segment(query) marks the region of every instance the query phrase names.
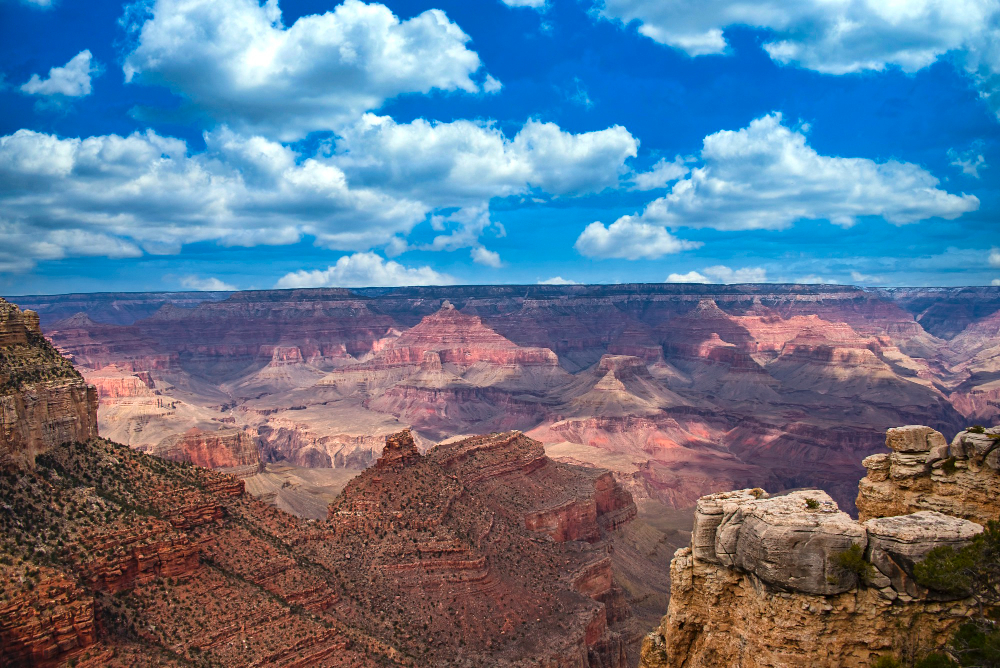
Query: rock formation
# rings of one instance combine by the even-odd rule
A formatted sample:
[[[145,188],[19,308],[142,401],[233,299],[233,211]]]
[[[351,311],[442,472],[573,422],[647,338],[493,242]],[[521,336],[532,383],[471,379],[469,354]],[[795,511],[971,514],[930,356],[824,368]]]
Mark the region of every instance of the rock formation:
[[[194,428],[184,433],[166,438],[150,450],[151,454],[174,461],[191,463],[202,467],[215,469],[242,477],[254,475],[263,470],[259,448],[254,439],[244,429],[224,428],[213,431],[205,431]]]
[[[895,652],[936,649],[944,644],[958,623],[969,615],[974,602],[922,587],[915,579],[913,567],[937,546],[964,547],[984,528],[978,523],[995,517],[1000,503],[983,495],[986,488],[996,489],[998,471],[985,463],[992,455],[990,431],[960,433],[950,446],[939,432],[920,425],[887,430],[886,443],[893,453],[866,458],[869,475],[861,482],[858,501],[862,521],[851,520],[822,490],[801,490],[770,498],[759,488],[710,495],[698,500],[691,546],[677,551],[671,563],[671,601],[659,628],[644,639],[640,666],[644,668],[730,666],[738,667],[821,666],[868,667],[877,657]]]
[[[89,440],[97,435],[97,397],[94,388],[89,387],[68,361],[61,357],[42,335],[37,314],[31,310],[22,311],[16,306],[0,298],[0,466],[15,464],[30,466],[37,455],[63,443]]]
[[[863,462],[868,474],[859,483],[857,503],[861,520],[906,514],[924,510],[936,511],[964,518],[982,524],[998,518],[997,486],[1000,482],[1000,428],[962,430],[949,444],[941,433],[924,426],[909,426],[890,430],[885,443],[893,452],[869,456]]]
[[[574,447],[574,461],[612,468],[638,500],[689,508],[701,495],[734,487],[823,488],[847,511],[852,512],[861,459],[880,451],[886,427],[920,420],[950,435],[972,420],[991,415],[1000,375],[1000,351],[993,344],[1000,302],[998,289],[877,291],[835,286],[719,286],[625,285],[617,286],[492,286],[390,289],[257,291],[181,299],[177,294],[32,297],[51,338],[89,376],[111,365],[141,380],[155,396],[114,397],[110,381],[99,414],[104,434],[136,447],[152,447],[165,438],[218,422],[256,434],[266,460],[302,466],[363,469],[378,459],[383,437],[410,427],[419,446],[462,435],[519,429],[551,447]],[[960,304],[963,326],[957,331],[941,322],[941,306]]]
[[[408,430],[387,438],[380,462],[352,481],[330,507],[327,521],[301,520],[248,496],[241,478],[191,464],[192,459],[236,470],[260,466],[250,438],[242,429],[225,428],[211,432],[195,431],[159,444],[160,457],[102,439],[55,438],[33,451],[18,451],[18,465],[0,468],[0,664],[4,666],[84,666],[89,668],[143,665],[306,666],[547,665],[563,668],[625,668],[628,642],[619,628],[629,615],[627,602],[613,575],[612,536],[635,516],[635,505],[609,472],[557,463],[546,457],[541,444],[513,431],[446,443],[422,455]],[[56,352],[10,336],[3,350],[11,398],[21,401],[41,382],[61,382]],[[48,418],[65,425],[69,406],[52,404]],[[15,434],[34,416],[23,412],[12,425]],[[12,384],[18,371],[35,383]],[[109,381],[104,389],[139,387]]]

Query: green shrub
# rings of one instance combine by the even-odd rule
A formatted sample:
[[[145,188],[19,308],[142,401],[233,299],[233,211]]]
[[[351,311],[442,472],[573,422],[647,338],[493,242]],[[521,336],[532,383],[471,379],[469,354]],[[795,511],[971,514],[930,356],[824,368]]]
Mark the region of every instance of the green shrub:
[[[875,660],[872,664],[872,668],[902,668],[902,665],[900,661],[891,655],[884,655]]]
[[[810,498],[806,498],[805,501],[806,507],[809,509],[817,509],[820,507],[820,503],[816,499]]]
[[[985,434],[985,428],[981,425],[976,425],[969,427],[965,430],[970,433],[981,434]]]
[[[874,568],[872,564],[864,558],[864,549],[856,543],[851,545],[848,549],[835,555],[834,559],[834,563],[839,567],[845,571],[855,574],[861,582],[868,582],[874,577]]]
[[[936,652],[930,654],[919,660],[914,664],[914,668],[958,668],[959,664],[945,654]]]

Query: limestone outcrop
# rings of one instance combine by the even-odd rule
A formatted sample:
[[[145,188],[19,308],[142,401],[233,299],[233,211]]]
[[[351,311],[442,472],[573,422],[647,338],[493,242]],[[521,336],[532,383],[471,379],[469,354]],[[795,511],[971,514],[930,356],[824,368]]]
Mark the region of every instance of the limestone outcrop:
[[[892,453],[872,455],[862,460],[868,474],[860,481],[857,502],[860,520],[906,514],[924,510],[941,512],[983,524],[998,517],[998,503],[996,492],[1000,483],[1000,428],[972,428],[959,432],[949,444],[941,433],[924,426],[907,426],[888,430],[886,442]]]
[[[16,306],[0,298],[0,467],[7,465],[32,466],[36,455],[62,443],[86,441],[97,436],[97,394],[93,387],[89,387],[72,365],[55,350],[42,335],[37,314],[30,310],[22,311]]]
[[[866,668],[879,656],[901,650],[894,644],[906,633],[916,648],[937,648],[944,644],[957,624],[971,613],[974,602],[920,586],[913,569],[936,546],[962,548],[983,530],[982,523],[997,516],[1000,502],[985,495],[989,484],[996,485],[996,470],[991,464],[995,429],[963,431],[949,444],[940,433],[928,427],[914,425],[888,430],[885,443],[893,452],[867,457],[868,476],[861,482],[858,503],[862,521],[853,520],[822,490],[800,490],[769,498],[760,488],[702,496],[697,505],[691,546],[677,551],[671,563],[671,597],[668,610],[658,629],[644,639],[640,667],[645,668],[730,666],[744,668],[799,666]]]

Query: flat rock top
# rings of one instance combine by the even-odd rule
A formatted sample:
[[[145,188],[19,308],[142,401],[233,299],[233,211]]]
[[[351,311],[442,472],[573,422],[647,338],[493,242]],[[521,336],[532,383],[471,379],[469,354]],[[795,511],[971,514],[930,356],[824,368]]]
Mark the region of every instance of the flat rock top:
[[[823,490],[799,490],[786,495],[748,502],[742,505],[742,510],[745,517],[755,517],[773,526],[816,528],[839,533],[864,534],[864,529],[846,513],[840,511],[835,501]]]
[[[928,452],[930,448],[946,442],[942,434],[929,427],[920,425],[909,425],[888,429],[886,433],[886,446],[897,452]]]
[[[763,489],[757,488],[721,492],[703,496],[697,500],[697,512],[703,515],[720,515],[724,513],[723,508],[728,503],[748,501],[754,501],[768,498],[768,494]]]
[[[907,515],[872,519],[864,523],[867,530],[874,535],[902,542],[915,542],[968,540],[983,531],[983,527],[977,523],[933,511],[921,511]]]

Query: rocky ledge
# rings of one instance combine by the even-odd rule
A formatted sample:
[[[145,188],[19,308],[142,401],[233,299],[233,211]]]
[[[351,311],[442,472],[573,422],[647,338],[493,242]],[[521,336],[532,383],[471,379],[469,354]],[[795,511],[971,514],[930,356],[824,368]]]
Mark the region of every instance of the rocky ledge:
[[[969,615],[972,603],[917,584],[913,567],[937,546],[963,547],[984,529],[979,522],[996,516],[999,504],[985,496],[988,477],[995,483],[996,470],[987,463],[993,455],[991,431],[960,433],[950,445],[939,432],[918,425],[888,430],[886,444],[894,452],[865,459],[870,475],[861,483],[858,501],[862,521],[854,521],[822,490],[800,490],[771,498],[759,488],[703,496],[697,503],[691,546],[677,551],[671,563],[672,597],[660,627],[643,640],[641,668],[732,666],[737,667],[822,666],[867,667],[878,657],[891,651],[901,628],[927,646],[941,645],[957,623]]]
[[[893,452],[886,454],[876,454],[862,460],[868,475],[860,481],[857,502],[860,519],[899,515],[925,510],[939,511],[984,524],[998,515],[996,492],[1000,483],[1000,427],[989,428],[975,427],[959,432],[949,444],[942,434],[926,426],[908,426],[888,430],[886,444]]]

